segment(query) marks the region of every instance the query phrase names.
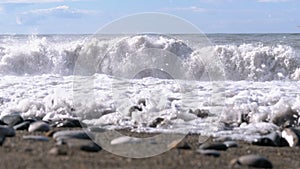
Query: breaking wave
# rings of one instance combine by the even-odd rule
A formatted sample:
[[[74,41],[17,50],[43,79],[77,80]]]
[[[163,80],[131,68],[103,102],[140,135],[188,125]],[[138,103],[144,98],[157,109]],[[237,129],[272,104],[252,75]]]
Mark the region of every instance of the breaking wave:
[[[273,44],[264,45],[263,43],[234,45],[233,44],[223,45],[201,46],[203,47],[188,46],[186,42],[171,37],[159,35],[138,35],[132,36],[109,38],[101,38],[95,37],[91,39],[87,40],[83,37],[78,37],[74,38],[43,36],[15,37],[0,37],[0,74],[5,75],[33,75],[50,74],[73,75],[75,66],[85,63],[85,67],[90,67],[93,69],[86,69],[83,74],[95,73],[118,74],[116,70],[126,72],[130,62],[128,60],[130,55],[150,49],[159,49],[165,53],[152,53],[154,54],[173,55],[178,56],[179,62],[178,67],[184,67],[183,71],[187,70],[195,76],[198,80],[207,69],[207,62],[215,62],[215,59],[207,60],[207,52],[212,53],[214,58],[219,58],[222,64],[217,64],[219,70],[224,69],[227,80],[249,80],[258,81],[285,80],[300,80],[300,56],[293,47],[287,45]]]

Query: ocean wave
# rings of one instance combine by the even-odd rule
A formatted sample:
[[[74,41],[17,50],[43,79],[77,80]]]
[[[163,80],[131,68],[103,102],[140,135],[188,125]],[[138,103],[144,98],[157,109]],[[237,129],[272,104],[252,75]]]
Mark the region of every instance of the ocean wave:
[[[178,75],[170,75],[174,78],[190,79],[189,76],[193,76],[197,80],[220,80],[222,75],[222,69],[225,73],[224,79],[236,81],[241,80],[263,81],[280,80],[300,80],[300,56],[292,46],[276,44],[271,45],[262,43],[235,45],[230,44],[226,45],[215,45],[202,47],[188,46],[186,42],[171,37],[160,35],[137,35],[111,38],[100,38],[96,37],[84,39],[85,38],[75,38],[66,40],[64,36],[56,39],[50,36],[32,36],[21,38],[16,38],[6,37],[0,41],[0,74],[5,75],[29,75],[52,74],[68,75],[77,74],[87,74],[102,73],[112,75],[130,75],[129,78],[135,77],[139,73],[141,68],[146,66],[150,68],[152,63],[152,65]],[[212,73],[208,77],[215,76],[217,77],[212,79],[203,78],[205,72]],[[144,59],[149,55],[149,60],[156,57],[157,61],[148,61]],[[159,65],[160,61],[170,65],[171,66]],[[135,69],[136,65],[142,65]],[[161,56],[167,56],[165,59]],[[159,57],[154,55],[162,55]],[[176,61],[169,61],[173,59]]]

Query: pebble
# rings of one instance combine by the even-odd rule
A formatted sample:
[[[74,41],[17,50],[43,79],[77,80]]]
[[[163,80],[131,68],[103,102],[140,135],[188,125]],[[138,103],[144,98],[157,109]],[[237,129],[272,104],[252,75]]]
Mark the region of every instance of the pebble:
[[[203,155],[209,156],[218,157],[221,155],[219,151],[215,150],[197,150],[197,152]]]
[[[240,165],[245,166],[257,168],[273,168],[273,166],[271,162],[267,159],[266,158],[259,155],[255,155],[251,154],[253,155],[248,155],[242,156],[238,158],[234,159],[230,162],[231,168],[232,168],[236,165]]]
[[[88,135],[86,131],[82,130],[63,130],[65,131],[60,131],[56,132],[53,134],[53,138],[56,140],[67,139],[85,139],[89,140],[91,139],[89,135],[91,134],[89,133]]]
[[[13,128],[16,130],[28,130],[29,126],[30,126],[30,122],[29,121],[25,121],[21,123],[14,126]]]
[[[281,138],[277,132],[273,132],[269,134],[261,137],[262,138],[254,139],[252,142],[253,145],[266,146],[277,146],[281,145],[280,141],[280,137]]]
[[[24,121],[22,117],[20,115],[16,114],[12,115],[9,115],[3,116],[1,120],[5,123],[10,126],[14,126],[23,122]]]
[[[238,146],[238,144],[234,141],[225,141],[224,144],[229,148],[239,147]]]
[[[88,140],[71,139],[67,140],[66,139],[66,144],[67,144],[69,148],[77,148],[83,151],[90,152],[98,152],[102,150],[102,148],[98,145],[92,141]]]
[[[48,153],[52,155],[67,155],[67,149],[63,146],[57,146],[59,147],[54,147],[51,149],[50,149]]]
[[[155,128],[163,123],[165,119],[163,118],[159,117],[155,119],[151,122],[150,123],[148,126],[154,128]]]
[[[199,146],[199,149],[204,150],[215,150],[226,151],[228,148],[225,144],[221,143],[216,143],[208,144],[210,143],[205,143]]]
[[[0,135],[0,146],[2,146],[4,144],[5,140],[5,136],[4,135]]]
[[[290,147],[300,146],[298,145],[300,145],[299,141],[300,137],[299,139],[300,135],[300,130],[295,128],[285,128],[282,132],[282,136],[288,143]]]
[[[111,141],[111,145],[127,144],[130,143],[140,143],[141,141],[141,139],[140,138],[136,138],[127,136],[123,136],[116,138]]]
[[[197,117],[204,118],[208,117],[210,113],[209,110],[203,110],[197,109],[194,111],[190,110],[190,112],[196,115]]]
[[[14,137],[16,135],[15,131],[12,127],[4,126],[0,126],[0,135],[4,136],[5,137]]]
[[[44,136],[29,135],[25,136],[23,136],[23,139],[26,140],[43,141],[45,141],[45,142],[49,141],[49,138]]]
[[[46,123],[42,121],[39,121],[31,123],[28,129],[29,132],[38,132],[36,131],[43,132],[47,132],[51,129],[50,125],[49,125]]]
[[[66,127],[70,128],[74,128],[79,127],[77,128],[82,128],[80,121],[76,119],[65,119],[65,120],[57,122],[54,124],[54,127],[62,128],[66,128]]]

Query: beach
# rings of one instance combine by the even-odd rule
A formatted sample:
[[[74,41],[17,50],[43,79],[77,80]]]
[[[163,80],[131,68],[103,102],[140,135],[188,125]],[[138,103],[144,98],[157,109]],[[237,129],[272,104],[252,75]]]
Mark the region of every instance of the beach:
[[[199,168],[208,169],[221,168],[228,169],[230,165],[231,160],[240,156],[250,154],[259,154],[269,159],[272,163],[274,169],[295,169],[300,165],[298,158],[300,154],[299,148],[281,147],[256,146],[242,141],[238,141],[238,147],[229,149],[225,151],[220,151],[221,155],[219,157],[207,156],[200,154],[195,151],[200,147],[198,142],[199,136],[197,135],[189,135],[185,137],[179,145],[183,143],[188,143],[192,149],[184,149],[174,148],[162,154],[152,157],[140,159],[135,159],[118,156],[104,150],[97,152],[87,152],[74,148],[67,148],[65,155],[54,155],[49,153],[50,149],[56,146],[56,143],[53,138],[46,142],[41,141],[25,140],[21,137],[25,135],[44,135],[46,134],[41,132],[29,133],[26,131],[17,131],[15,137],[10,138],[6,138],[4,145],[0,147],[0,153],[1,157],[0,161],[1,165],[0,168],[6,169],[8,168],[19,169],[37,169],[41,168],[58,169],[73,169],[96,168],[119,169],[139,168],[150,169],[156,168],[165,169]],[[236,168],[249,168],[246,166],[236,166]],[[207,142],[211,142],[210,138]],[[137,134],[142,136],[144,134]],[[66,128],[65,130],[70,130]]]

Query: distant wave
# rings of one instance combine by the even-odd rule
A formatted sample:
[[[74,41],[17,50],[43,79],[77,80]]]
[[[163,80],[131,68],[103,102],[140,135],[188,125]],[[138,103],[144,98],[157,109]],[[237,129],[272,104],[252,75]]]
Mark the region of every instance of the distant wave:
[[[147,49],[154,49],[163,50],[170,54],[173,54],[179,57],[181,63],[177,65],[178,69],[189,70],[198,80],[203,75],[204,71],[208,71],[207,67],[210,62],[215,62],[215,60],[207,60],[205,54],[208,51],[213,54],[215,58],[219,58],[222,63],[217,65],[225,71],[226,80],[243,80],[266,81],[287,79],[296,80],[300,80],[300,59],[299,55],[291,46],[285,45],[244,44],[240,45],[217,45],[209,47],[195,48],[189,46],[180,40],[165,36],[143,35],[131,36],[106,40],[94,38],[87,41],[80,39],[67,40],[63,39],[55,41],[48,37],[31,36],[24,39],[3,39],[0,43],[0,74],[5,75],[30,75],[49,74],[72,75],[76,66],[83,64],[87,67],[93,67],[85,73],[104,73],[113,75],[119,73],[115,71],[126,71],[131,66],[125,64],[129,56],[139,51]]]

